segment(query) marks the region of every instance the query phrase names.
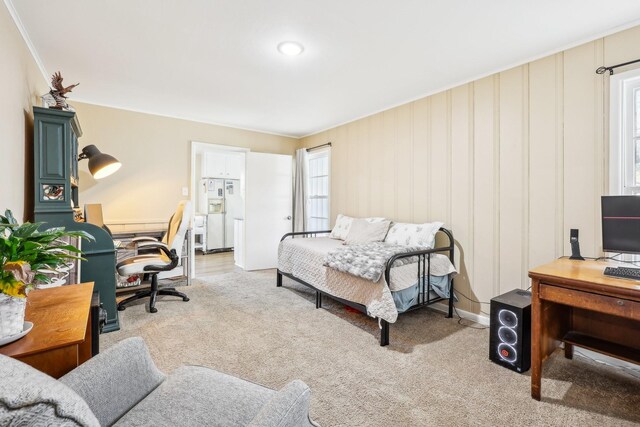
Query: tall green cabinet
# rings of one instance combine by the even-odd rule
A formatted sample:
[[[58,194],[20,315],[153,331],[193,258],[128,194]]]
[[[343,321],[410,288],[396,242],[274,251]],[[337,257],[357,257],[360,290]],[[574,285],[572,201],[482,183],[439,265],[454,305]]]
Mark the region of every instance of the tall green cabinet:
[[[108,332],[120,329],[115,295],[116,285],[115,267],[116,263],[116,252],[112,239],[105,230],[92,224],[75,221],[73,207],[78,207],[78,166],[79,138],[83,135],[75,112],[34,107],[34,150],[33,154],[34,164],[34,221],[46,223],[43,228],[64,227],[68,230],[83,230],[95,237],[95,241],[82,240],[81,247],[85,261],[80,262],[80,276],[82,282],[95,282],[94,289],[99,292],[101,302],[107,313],[107,319],[103,331]]]

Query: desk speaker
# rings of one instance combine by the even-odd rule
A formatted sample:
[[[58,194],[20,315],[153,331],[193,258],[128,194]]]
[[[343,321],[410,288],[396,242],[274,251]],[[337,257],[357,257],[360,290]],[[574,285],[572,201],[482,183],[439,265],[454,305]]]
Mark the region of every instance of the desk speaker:
[[[531,363],[531,292],[519,290],[514,290],[493,298],[490,302],[490,360],[500,365],[520,373],[528,371]]]

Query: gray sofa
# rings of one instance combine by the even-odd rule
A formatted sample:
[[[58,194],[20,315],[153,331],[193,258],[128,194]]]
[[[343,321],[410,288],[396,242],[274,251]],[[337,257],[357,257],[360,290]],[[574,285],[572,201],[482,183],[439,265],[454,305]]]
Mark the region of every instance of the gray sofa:
[[[195,366],[183,366],[167,376],[158,370],[141,338],[129,338],[106,350],[58,380],[52,378],[16,360],[0,355],[0,425],[21,426],[45,425],[66,426],[220,426],[280,427],[317,426],[309,418],[310,389],[301,381],[296,380],[277,391],[207,368]]]

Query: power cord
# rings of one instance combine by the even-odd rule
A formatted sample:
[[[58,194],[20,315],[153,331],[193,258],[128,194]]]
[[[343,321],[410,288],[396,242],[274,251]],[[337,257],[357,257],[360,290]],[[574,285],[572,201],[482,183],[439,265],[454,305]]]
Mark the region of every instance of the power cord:
[[[615,258],[623,254],[619,253],[612,256],[595,258],[597,259],[595,260],[611,260],[615,261],[629,264],[633,265],[637,267],[640,267],[640,266],[637,262],[631,261],[622,260]]]
[[[471,298],[467,296],[458,290],[454,290],[456,291],[454,293],[463,297],[469,301],[476,303],[489,305],[491,303],[479,301]],[[489,316],[491,314],[480,310],[480,312],[484,314]]]
[[[462,326],[473,329],[480,330],[488,329],[490,327],[486,326],[478,327],[467,324],[462,323],[463,318],[462,318],[458,312],[457,308],[454,306],[453,308],[455,312],[458,317],[458,324],[460,324]]]

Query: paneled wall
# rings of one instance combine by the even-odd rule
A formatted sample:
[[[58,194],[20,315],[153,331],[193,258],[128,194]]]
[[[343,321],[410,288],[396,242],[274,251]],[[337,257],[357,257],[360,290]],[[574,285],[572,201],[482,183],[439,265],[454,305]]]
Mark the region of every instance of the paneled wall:
[[[529,268],[569,253],[568,236],[569,228],[580,228],[582,255],[595,256],[601,253],[600,214],[599,199],[607,187],[608,117],[608,77],[594,74],[596,68],[640,58],[640,26],[524,65],[302,139],[301,147],[310,147],[332,141],[331,202],[332,216],[341,213],[353,216],[382,216],[405,222],[444,221],[454,234],[458,251],[457,264],[461,272],[455,284],[460,293],[478,301],[487,301],[494,296],[515,288],[529,288],[527,273]],[[459,307],[472,312],[488,311],[488,307],[461,298]]]

